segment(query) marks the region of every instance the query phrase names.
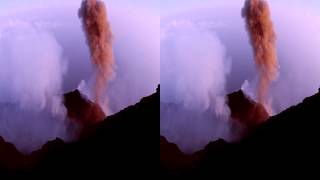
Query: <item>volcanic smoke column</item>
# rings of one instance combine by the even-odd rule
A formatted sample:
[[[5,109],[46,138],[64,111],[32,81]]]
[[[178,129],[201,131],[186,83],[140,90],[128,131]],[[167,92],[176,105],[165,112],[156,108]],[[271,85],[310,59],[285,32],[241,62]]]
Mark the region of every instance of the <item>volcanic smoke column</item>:
[[[267,102],[266,98],[270,84],[277,77],[278,71],[278,66],[276,56],[276,50],[275,43],[276,39],[275,34],[270,16],[269,8],[267,2],[263,0],[247,0],[243,9],[242,10],[242,15],[246,21],[247,30],[249,34],[254,53],[255,62],[259,71],[259,80],[258,84],[257,93],[258,102],[262,104],[269,110],[270,110],[269,102]]]
[[[113,56],[112,45],[112,34],[109,22],[108,22],[106,10],[104,3],[102,1],[90,0],[84,0],[79,11],[79,16],[82,20],[83,28],[86,35],[88,45],[89,45],[91,56],[91,62],[95,65],[97,72],[95,84],[95,103],[99,104],[105,90],[107,82],[114,74],[113,69],[114,60]]]

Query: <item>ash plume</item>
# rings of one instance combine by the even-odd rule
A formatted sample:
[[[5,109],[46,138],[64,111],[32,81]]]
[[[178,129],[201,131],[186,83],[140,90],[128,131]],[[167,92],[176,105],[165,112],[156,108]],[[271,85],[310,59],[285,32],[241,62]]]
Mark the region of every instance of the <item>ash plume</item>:
[[[83,29],[86,35],[87,42],[89,47],[91,56],[91,60],[94,65],[96,69],[95,90],[94,88],[95,95],[94,100],[98,105],[101,100],[105,103],[105,99],[102,100],[108,79],[109,81],[113,74],[113,67],[114,61],[112,49],[112,34],[109,22],[108,22],[106,10],[104,3],[102,1],[90,0],[83,1],[80,9],[79,10],[79,16],[82,20]]]
[[[259,72],[259,80],[257,90],[257,98],[258,102],[264,105],[267,109],[271,109],[268,104],[271,103],[267,100],[267,96],[269,89],[270,83],[277,77],[278,69],[278,65],[276,57],[276,49],[275,45],[276,37],[271,19],[270,14],[269,8],[267,2],[263,0],[247,0],[242,11],[242,15],[245,19],[248,33],[249,34],[254,53],[255,62]]]

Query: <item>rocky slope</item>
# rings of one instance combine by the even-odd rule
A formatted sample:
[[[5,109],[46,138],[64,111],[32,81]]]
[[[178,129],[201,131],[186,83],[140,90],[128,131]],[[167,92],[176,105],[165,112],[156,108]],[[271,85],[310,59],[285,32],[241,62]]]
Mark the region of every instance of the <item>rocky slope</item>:
[[[188,159],[192,158],[192,168],[188,167],[183,171],[179,170],[173,171],[169,169],[160,169],[165,172],[162,174],[167,177],[199,177],[208,176],[215,177],[224,176],[224,177],[241,172],[241,174],[251,175],[256,172],[267,174],[271,174],[279,172],[284,172],[287,168],[289,173],[296,173],[319,162],[320,153],[319,142],[318,138],[320,134],[319,128],[320,122],[320,115],[319,111],[320,105],[320,91],[316,94],[307,98],[299,104],[291,107],[276,116],[270,117],[267,121],[263,122],[253,130],[243,139],[239,142],[233,143],[228,143],[222,140],[209,143],[204,149],[189,156]],[[183,153],[178,156],[183,156]]]
[[[155,173],[156,167],[149,165],[158,158],[158,153],[150,154],[155,151],[151,148],[158,144],[156,141],[152,142],[149,140],[153,135],[158,136],[158,134],[155,130],[159,128],[157,123],[160,118],[159,110],[160,92],[159,86],[156,93],[144,98],[137,104],[130,106],[119,112],[113,115],[109,116],[104,120],[91,125],[86,129],[86,135],[81,137],[78,141],[70,143],[66,143],[59,139],[46,143],[42,148],[28,155],[23,155],[14,148],[14,146],[0,139],[0,173],[7,175],[34,175],[44,177],[67,174],[77,176],[86,175],[107,177],[113,175],[120,177],[127,175],[137,175],[142,176],[153,172]]]

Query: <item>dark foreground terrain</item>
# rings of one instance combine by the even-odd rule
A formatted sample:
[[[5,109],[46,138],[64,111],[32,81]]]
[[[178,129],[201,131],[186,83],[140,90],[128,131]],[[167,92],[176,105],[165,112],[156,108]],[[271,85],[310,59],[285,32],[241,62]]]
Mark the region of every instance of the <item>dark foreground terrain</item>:
[[[42,146],[42,148],[28,155],[23,155],[11,144],[0,138],[0,172],[1,176],[21,176],[26,175],[39,176],[45,179],[56,176],[70,175],[74,177],[80,177],[84,175],[91,177],[99,176],[104,177],[114,176],[119,178],[124,176],[139,177],[148,176],[146,175],[158,173],[158,168],[153,165],[158,160],[159,152],[154,150],[155,146],[159,148],[157,141],[155,140],[158,135],[159,108],[160,92],[159,86],[156,93],[144,98],[137,104],[130,106],[98,123],[92,124],[85,129],[85,133],[82,133],[78,141],[70,143],[66,143],[59,139],[51,141]],[[81,114],[75,113],[73,117],[83,117]],[[73,103],[82,103],[78,102],[70,101],[69,105]],[[89,103],[88,107],[93,107],[95,106]],[[101,115],[98,111],[94,116]],[[78,96],[76,90],[74,95]],[[80,119],[85,122],[87,119]],[[86,107],[85,102],[82,107]],[[152,134],[156,135],[153,138]]]
[[[206,176],[215,177],[227,177],[231,176],[240,177],[244,175],[253,175],[260,173],[256,178],[263,177],[268,174],[281,173],[296,174],[306,170],[311,171],[319,165],[320,149],[319,147],[320,143],[320,91],[318,93],[310,97],[305,98],[300,104],[291,107],[279,114],[268,119],[250,131],[241,141],[233,143],[228,143],[221,139],[210,143],[202,150],[190,155],[183,154],[176,145],[167,141],[165,137],[160,136],[160,175],[165,178],[172,177],[198,178]]]

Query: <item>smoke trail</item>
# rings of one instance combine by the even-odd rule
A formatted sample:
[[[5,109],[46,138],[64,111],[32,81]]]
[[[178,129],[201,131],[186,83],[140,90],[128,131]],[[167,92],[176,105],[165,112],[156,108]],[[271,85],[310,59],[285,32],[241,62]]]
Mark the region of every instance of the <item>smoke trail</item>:
[[[259,72],[259,79],[257,91],[257,97],[258,102],[264,105],[268,109],[270,108],[268,104],[269,103],[266,98],[269,88],[271,82],[277,77],[278,67],[276,56],[275,42],[276,40],[275,33],[273,29],[273,25],[270,16],[269,8],[267,2],[263,0],[247,0],[242,11],[242,15],[246,20],[247,30],[250,36],[251,43],[253,48],[255,61]]]
[[[79,16],[82,20],[83,28],[85,32],[87,40],[90,50],[92,63],[95,65],[97,71],[95,83],[95,102],[99,104],[105,90],[107,81],[110,79],[113,74],[113,66],[114,62],[112,48],[112,34],[109,23],[107,19],[106,9],[104,4],[102,1],[90,0],[83,1],[80,9],[79,10]]]

